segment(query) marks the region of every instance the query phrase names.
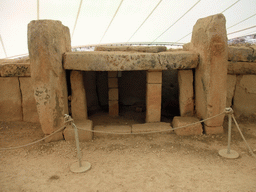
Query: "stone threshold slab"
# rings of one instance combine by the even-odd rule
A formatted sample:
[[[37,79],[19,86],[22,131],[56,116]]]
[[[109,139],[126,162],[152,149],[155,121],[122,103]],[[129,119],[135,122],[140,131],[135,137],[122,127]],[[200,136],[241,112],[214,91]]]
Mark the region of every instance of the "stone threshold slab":
[[[132,52],[124,52],[92,51],[87,51],[85,52],[66,52],[63,58],[64,64],[64,68],[70,70],[95,71],[121,71],[144,70],[157,70],[180,69],[187,69],[196,68],[198,64],[199,60],[199,56],[197,53],[189,51],[164,52],[156,53]]]

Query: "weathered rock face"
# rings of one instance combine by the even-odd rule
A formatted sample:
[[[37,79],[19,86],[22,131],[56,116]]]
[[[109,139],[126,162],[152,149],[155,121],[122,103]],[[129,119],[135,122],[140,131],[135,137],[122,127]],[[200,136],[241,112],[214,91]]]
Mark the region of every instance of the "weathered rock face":
[[[238,117],[242,115],[247,116],[256,115],[256,76],[254,75],[245,75],[241,76],[237,76],[237,81],[234,98],[234,113],[236,117]]]
[[[68,28],[62,25],[61,21],[45,20],[39,20],[35,21],[31,21],[28,26],[28,46],[31,65],[31,76],[33,84],[35,98],[37,105],[37,109],[42,129],[45,134],[49,134],[60,127],[64,126],[64,113],[68,113],[67,90],[65,71],[62,66],[62,56],[64,52],[71,51],[70,36]]]
[[[239,47],[229,46],[228,49],[228,60],[233,62],[237,62],[241,61],[246,62],[254,62],[256,61],[256,57],[254,56],[253,55],[254,51],[253,48],[249,47],[243,47],[245,46]]]
[[[30,75],[30,63],[17,63],[13,64],[11,63],[8,63],[4,64],[0,64],[0,76],[5,77],[9,77],[22,76],[29,77]]]
[[[32,87],[32,85],[31,78],[27,77],[19,77],[21,93],[22,93],[22,101],[23,117],[23,121],[30,122],[39,122],[39,119],[37,111],[36,103],[34,95],[34,91]]]
[[[226,106],[227,63],[228,57],[227,37],[226,33],[225,18],[223,14],[218,14],[198,20],[194,27],[191,41],[190,50],[197,51],[200,55],[200,63],[196,69],[195,78],[195,101],[197,114],[199,118],[205,119],[223,112]],[[213,119],[206,122],[206,125],[214,127],[221,126],[223,123],[224,115]]]
[[[193,116],[194,112],[194,100],[193,81],[193,74],[192,70],[179,70],[178,73],[179,91],[179,97],[180,115],[183,116]]]
[[[86,120],[87,118],[87,109],[86,94],[83,82],[83,75],[82,71],[71,71],[70,79],[71,85],[72,94],[71,101],[71,106],[72,116],[74,120]]]
[[[232,101],[234,94],[236,83],[236,75],[228,75],[227,78],[227,94],[226,107],[231,107],[232,105]]]
[[[21,121],[22,119],[22,111],[21,98],[21,94],[19,86],[19,82],[18,77],[3,77],[1,78],[0,79],[0,121]]]
[[[95,47],[95,51],[120,51],[137,52],[143,52],[156,53],[164,51],[166,51],[166,47],[164,46],[97,46],[99,47]]]
[[[256,63],[250,62],[228,62],[228,74],[256,74]]]

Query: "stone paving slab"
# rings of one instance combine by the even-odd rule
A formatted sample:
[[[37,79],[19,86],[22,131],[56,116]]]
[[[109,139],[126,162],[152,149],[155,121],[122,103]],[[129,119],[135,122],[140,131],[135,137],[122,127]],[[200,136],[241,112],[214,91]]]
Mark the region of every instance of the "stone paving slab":
[[[132,52],[116,52],[98,51],[86,52],[66,52],[64,55],[64,68],[71,70],[96,71],[121,71],[144,70],[156,70],[179,69],[185,69],[196,68],[198,64],[199,57],[197,53],[186,51],[168,52],[154,53]]]

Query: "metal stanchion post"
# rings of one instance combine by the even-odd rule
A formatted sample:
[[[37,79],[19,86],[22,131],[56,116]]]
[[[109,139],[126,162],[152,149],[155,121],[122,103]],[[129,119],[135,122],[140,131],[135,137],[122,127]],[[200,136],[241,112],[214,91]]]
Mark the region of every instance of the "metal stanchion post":
[[[232,120],[232,116],[233,112],[232,108],[226,108],[226,112],[228,115],[228,144],[227,149],[223,149],[219,151],[219,155],[226,158],[238,158],[239,156],[239,154],[235,151],[230,149],[231,138],[231,134]]]
[[[75,173],[79,173],[88,171],[91,167],[91,164],[90,163],[86,161],[82,161],[81,158],[81,153],[79,144],[79,140],[78,131],[76,126],[73,122],[73,120],[69,115],[65,115],[65,121],[67,122],[71,122],[73,129],[74,127],[75,136],[77,151],[78,162],[75,162],[75,163],[71,165],[70,170]]]

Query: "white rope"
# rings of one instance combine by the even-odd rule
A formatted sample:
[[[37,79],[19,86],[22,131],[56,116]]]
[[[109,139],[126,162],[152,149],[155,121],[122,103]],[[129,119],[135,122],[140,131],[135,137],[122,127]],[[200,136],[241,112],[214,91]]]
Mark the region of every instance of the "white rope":
[[[71,38],[72,37],[73,39],[73,37],[77,23],[77,22],[80,12],[83,0],[81,0],[80,3],[77,15],[74,26],[72,34]]]
[[[229,27],[226,29],[229,29],[247,20],[255,16],[256,14],[256,13],[247,18]]]
[[[160,0],[158,3],[147,17],[143,22],[133,34],[128,40],[127,42],[129,42],[131,39],[137,32],[144,24],[147,20],[152,14],[162,1],[163,0]]]
[[[220,13],[223,13],[235,5],[235,4],[239,2],[241,0],[237,0],[237,1],[224,10]]]
[[[233,32],[226,34],[229,35],[234,34],[240,32],[250,29],[255,28],[256,26],[256,25],[254,26],[243,29]]]
[[[100,44],[103,39],[109,28],[112,23],[112,22],[114,19],[116,15],[119,10],[119,7],[120,9],[122,2],[123,4],[123,0],[121,0],[121,1],[113,17],[108,26],[101,39],[99,43]]]

